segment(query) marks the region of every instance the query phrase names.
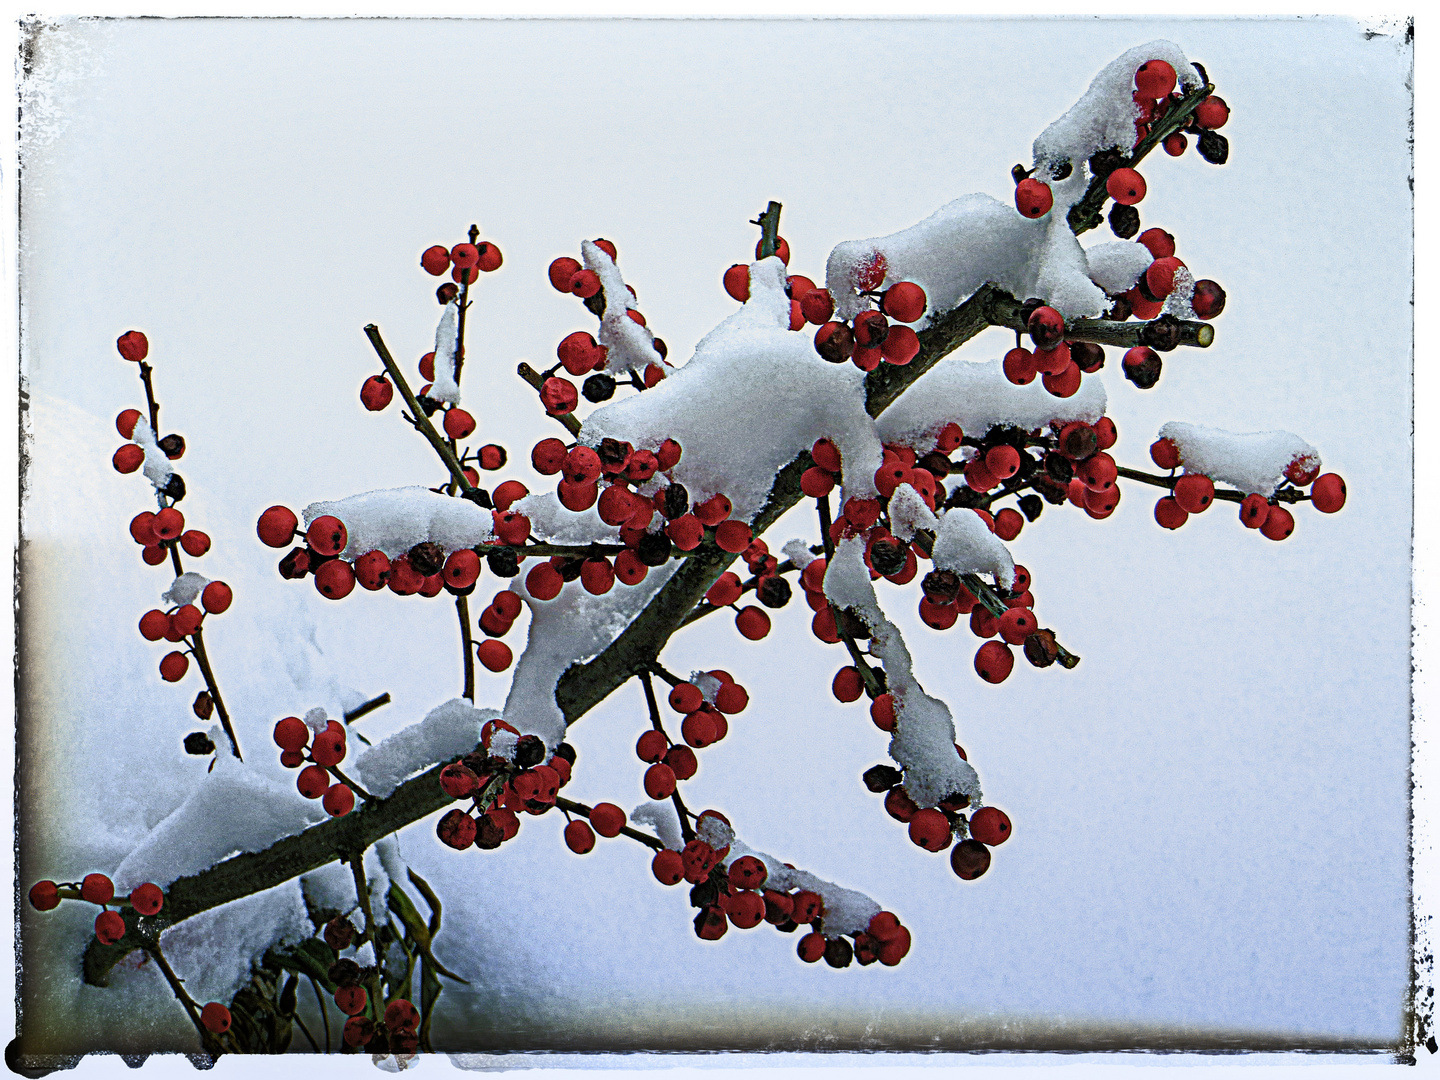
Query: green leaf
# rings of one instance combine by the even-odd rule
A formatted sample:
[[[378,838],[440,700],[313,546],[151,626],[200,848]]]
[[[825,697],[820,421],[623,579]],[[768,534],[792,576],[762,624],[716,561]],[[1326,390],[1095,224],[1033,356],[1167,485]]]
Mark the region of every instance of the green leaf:
[[[421,917],[407,895],[397,882],[391,881],[387,900],[387,906],[391,912],[399,917],[409,932],[420,946],[428,950],[430,934],[427,924]]]
[[[422,958],[421,963],[421,1000],[422,1022],[418,1032],[419,1048],[425,1052],[433,1052],[430,1042],[429,1033],[434,1007],[443,987],[429,962]]]
[[[298,975],[292,972],[286,982],[279,998],[278,1005],[279,1011],[285,1016],[289,1017],[294,1015],[296,1006],[296,989],[298,982]]]
[[[426,881],[412,869],[407,867],[407,875],[411,881],[421,893],[431,910],[431,916],[428,927],[431,939],[439,932],[441,918],[441,902]]]

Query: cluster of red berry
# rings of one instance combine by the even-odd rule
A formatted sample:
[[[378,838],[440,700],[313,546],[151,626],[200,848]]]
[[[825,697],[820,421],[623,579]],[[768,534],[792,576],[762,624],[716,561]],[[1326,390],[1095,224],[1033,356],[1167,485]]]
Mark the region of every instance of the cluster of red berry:
[[[689,780],[698,771],[698,762],[694,750],[702,749],[725,738],[729,730],[728,717],[744,710],[749,702],[749,694],[727,671],[716,669],[705,674],[716,683],[709,701],[699,686],[689,681],[679,682],[671,688],[667,701],[672,709],[683,716],[680,730],[685,745],[673,744],[668,735],[658,726],[643,733],[636,742],[636,755],[649,765],[642,781],[647,795],[654,800],[668,799],[676,792],[678,782]]]
[[[297,790],[307,799],[321,799],[323,808],[332,816],[338,817],[349,813],[354,807],[355,793],[347,783],[337,780],[332,783],[332,772],[345,758],[347,751],[347,736],[345,727],[339,721],[329,720],[326,729],[313,735],[310,726],[298,717],[290,716],[277,721],[273,734],[274,742],[281,748],[280,763],[287,768],[299,768],[309,761],[297,776]]]
[[[132,907],[139,916],[153,916],[162,909],[165,894],[156,884],[146,882],[133,889],[125,901],[115,901],[115,886],[106,874],[92,873],[85,876],[80,883],[57,883],[52,880],[43,880],[34,884],[27,895],[32,906],[39,911],[48,911],[57,907],[63,899],[77,899],[101,906],[101,911],[94,923],[95,938],[102,944],[109,945],[119,941],[126,934],[126,926],[120,912],[110,910],[109,905]]]
[[[501,266],[503,259],[499,248],[491,242],[477,242],[472,238],[471,242],[462,242],[448,249],[441,245],[432,246],[422,253],[420,262],[423,269],[434,276],[443,276],[448,270],[453,281],[461,285],[468,285],[477,280],[480,272],[493,272]]]
[[[1026,349],[1018,344],[1005,355],[1001,366],[1006,378],[1015,385],[1028,385],[1039,375],[1046,390],[1056,397],[1069,398],[1079,391],[1083,374],[1091,374],[1103,367],[1105,356],[1102,348],[1092,343],[1065,340],[1066,328],[1064,320],[1059,311],[1037,300],[1028,300],[1022,311],[1022,318],[1035,349]]]
[[[1217,494],[1214,482],[1205,474],[1188,472],[1175,479],[1172,494],[1157,501],[1154,511],[1155,521],[1164,528],[1174,530],[1184,525],[1191,516],[1209,508]],[[1336,473],[1320,474],[1321,462],[1313,456],[1303,455],[1293,459],[1285,469],[1284,478],[1296,488],[1310,487],[1309,502],[1322,513],[1337,513],[1345,504],[1347,492],[1343,479]],[[1239,519],[1246,528],[1258,530],[1268,539],[1281,542],[1292,534],[1295,524],[1293,514],[1278,502],[1280,490],[1290,490],[1283,485],[1269,496],[1253,492],[1240,498],[1238,492],[1226,493],[1240,502]],[[1158,467],[1172,471],[1184,465],[1180,450],[1173,440],[1162,437],[1152,444],[1149,454]]]
[[[569,744],[561,743],[552,755],[535,735],[521,735],[515,727],[499,719],[485,722],[481,731],[480,748],[445,766],[439,773],[440,786],[452,799],[471,800],[470,810],[455,808],[443,815],[437,823],[437,835],[444,844],[460,851],[472,846],[485,850],[495,849],[518,833],[521,813],[539,816],[554,808],[559,789],[569,782],[576,752]],[[495,736],[505,732],[514,742],[510,756],[492,752]]]
[[[992,862],[990,849],[1004,842],[1011,834],[1011,821],[1004,812],[993,806],[982,807],[975,810],[967,821],[962,811],[969,806],[968,796],[955,794],[940,802],[938,806],[922,809],[909,797],[902,784],[903,774],[892,766],[876,765],[864,772],[863,780],[869,790],[876,794],[885,793],[884,808],[891,817],[908,826],[908,834],[912,842],[928,851],[939,852],[951,849],[952,870],[964,880],[972,880],[984,874]],[[966,757],[964,750],[957,744],[956,749],[962,759]],[[967,838],[954,845],[955,837],[969,834]]]
[[[336,1005],[347,1018],[343,1030],[343,1038],[347,1047],[361,1048],[373,1054],[414,1054],[418,1050],[419,1042],[417,1031],[420,1021],[419,1011],[408,999],[397,998],[386,1003],[379,1023],[365,1012],[371,1009],[370,994],[361,984],[368,971],[351,959],[341,958],[330,967],[328,975],[337,986],[332,995]]]
[[[706,593],[704,599],[709,608],[734,607],[746,592],[753,590],[761,604],[767,608],[778,609],[788,604],[792,595],[791,586],[782,574],[779,562],[769,551],[768,543],[756,537],[739,554],[755,577],[751,582],[742,582],[738,574],[728,570],[720,576]],[[761,640],[770,633],[771,621],[764,608],[748,605],[743,608],[736,608],[736,628],[748,640]],[[728,679],[722,671],[718,676]]]
[[[555,416],[564,416],[575,410],[582,392],[587,400],[598,404],[614,396],[617,382],[606,370],[610,351],[586,331],[577,331],[566,336],[557,346],[557,364],[544,374],[540,390],[541,399],[548,413]],[[553,260],[548,269],[548,279],[556,291],[577,296],[597,318],[603,317],[607,305],[600,276],[572,257],[563,256]],[[658,336],[652,343],[659,360],[646,365],[640,382],[631,384],[638,390],[651,388],[666,377],[668,348]],[[601,238],[592,242],[614,263],[617,258],[617,249],[611,241]],[[589,376],[579,392],[571,381],[555,374],[562,366],[571,377]],[[641,327],[648,325],[640,310],[627,304],[626,315]],[[634,288],[627,284],[631,305],[638,299]]]

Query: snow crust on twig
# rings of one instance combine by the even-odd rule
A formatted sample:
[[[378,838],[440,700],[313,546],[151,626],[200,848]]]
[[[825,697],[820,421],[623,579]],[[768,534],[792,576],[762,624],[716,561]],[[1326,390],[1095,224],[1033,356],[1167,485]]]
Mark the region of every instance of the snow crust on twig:
[[[967,508],[956,508],[940,515],[932,557],[935,567],[959,573],[984,573],[992,575],[998,585],[1008,590],[1014,584],[1014,561],[1004,543],[992,532],[977,512]]]
[[[1187,473],[1200,473],[1215,481],[1226,482],[1242,492],[1269,495],[1284,481],[1284,470],[1296,459],[1320,464],[1319,451],[1299,436],[1285,431],[1235,433],[1216,428],[1180,422],[1169,422],[1160,429],[1159,437],[1171,439],[1178,448],[1182,465]]]
[[[606,252],[587,239],[580,244],[584,265],[599,276],[605,296],[606,305],[596,340],[607,349],[605,372],[616,377],[632,371],[642,371],[650,364],[664,364],[653,344],[653,334],[628,316],[631,294],[614,262]]]
[[[159,447],[156,437],[147,420],[142,417],[136,421],[131,441],[143,449],[145,456],[142,472],[157,490],[164,489],[174,471],[169,459]]]
[[[480,728],[486,721],[501,716],[497,709],[476,708],[467,701],[457,697],[434,708],[421,720],[384,739],[359,755],[354,765],[355,777],[365,788],[378,797],[388,797],[405,779],[438,763],[471,752],[480,741]]]
[[[347,545],[340,557],[351,561],[372,550],[379,550],[392,558],[404,553],[416,544],[427,541],[437,543],[446,553],[483,544],[494,539],[493,512],[466,500],[446,496],[419,485],[361,493],[340,500],[311,503],[302,514],[306,529],[318,517],[328,515],[336,517],[346,525]]]
[[[957,422],[967,434],[979,436],[997,424],[1007,424],[1029,431],[1046,428],[1054,421],[1082,420],[1093,424],[1105,414],[1107,398],[1100,378],[1084,378],[1077,393],[1067,399],[1052,396],[1038,380],[1023,386],[1013,384],[1004,376],[1001,360],[975,362],[952,359],[942,362],[906,391],[875,423],[884,443],[901,443],[923,453],[933,449],[940,431],[949,422]]]
[[[837,608],[850,610],[871,628],[870,653],[883,664],[888,690],[894,697],[896,724],[888,754],[905,770],[904,787],[910,798],[922,807],[931,807],[955,793],[968,794],[971,806],[979,805],[982,797],[978,776],[972,766],[958,754],[952,716],[945,703],[926,694],[914,676],[912,660],[899,629],[881,612],[864,558],[865,539],[854,537],[841,540],[826,570],[824,592]],[[977,515],[965,509],[944,515],[972,517],[984,529]]]
[[[1096,243],[1085,249],[1089,276],[1094,283],[1106,292],[1113,295],[1130,290],[1155,259],[1144,245],[1134,241],[1118,240]]]
[[[603,522],[595,505],[582,512],[571,511],[562,505],[555,490],[532,492],[513,503],[510,508],[514,512],[524,515],[530,520],[532,537],[537,540],[567,545],[583,545],[598,541],[619,542],[620,528]]]
[[[763,862],[768,870],[765,887],[781,891],[804,889],[820,894],[824,903],[823,925],[825,935],[831,937],[862,932],[866,930],[872,918],[882,910],[881,906],[867,895],[820,878],[809,872],[792,868],[774,856],[751,848],[737,838],[733,829],[715,816],[705,816],[697,822],[696,835],[717,850],[729,847],[729,853],[721,863],[727,867],[738,858],[751,856]]]
[[[454,378],[454,366],[458,343],[458,299],[449,302],[445,305],[435,334],[434,381],[426,396],[432,400],[455,406],[460,404],[460,392]]]
[[[629,813],[628,820],[631,825],[648,825],[667,849],[678,851],[683,849],[684,843],[677,811],[670,800],[644,802]]]
[[[816,355],[810,335],[788,331],[789,301],[784,292],[786,266],[775,256],[751,265],[750,300],[697,343],[693,357],[652,389],[598,408],[585,421],[579,439],[592,447],[607,437],[630,442],[637,448],[655,450],[667,437],[679,441],[684,455],[671,472],[696,502],[722,492],[732,501],[732,518],[750,522],[765,502],[777,472],[823,436],[836,444],[845,464],[845,495],[873,497],[873,474],[882,461],[882,449],[864,405],[864,374],[851,364],[831,365]]]
[[[162,602],[171,605],[191,604],[210,581],[196,572],[187,572],[175,578],[169,589],[161,595]]]

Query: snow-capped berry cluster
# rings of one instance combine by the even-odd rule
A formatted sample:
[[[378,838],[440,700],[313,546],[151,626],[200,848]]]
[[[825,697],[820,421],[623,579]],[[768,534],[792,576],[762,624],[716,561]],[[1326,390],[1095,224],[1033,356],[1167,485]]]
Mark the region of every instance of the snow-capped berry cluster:
[[[1160,437],[1150,447],[1150,456],[1157,466],[1171,471],[1172,494],[1158,499],[1154,511],[1155,521],[1170,531],[1185,525],[1191,515],[1205,511],[1217,498],[1239,502],[1240,523],[1271,540],[1282,541],[1292,534],[1295,524],[1293,513],[1280,503],[1307,500],[1322,513],[1337,513],[1344,505],[1348,494],[1343,479],[1336,473],[1321,474],[1321,458],[1314,448],[1289,432],[1239,434],[1189,424],[1170,423],[1161,428]],[[1234,485],[1233,489],[1216,490],[1216,479]],[[1185,472],[1177,477],[1174,471],[1182,467]],[[1308,497],[1299,491],[1309,486]]]
[[[955,794],[941,801],[936,806],[921,809],[908,795],[903,785],[903,774],[892,766],[875,765],[864,773],[863,782],[871,792],[885,795],[884,809],[893,819],[907,825],[909,838],[918,846],[930,852],[951,851],[952,870],[964,880],[972,880],[984,874],[991,863],[990,849],[1004,842],[1012,834],[1009,816],[994,806],[976,808],[967,820],[963,811],[969,807],[969,798],[963,794]],[[893,702],[887,702],[882,708],[890,712],[893,728]],[[962,760],[966,755],[958,744],[954,747]],[[876,700],[875,706],[881,705],[883,697]]]
[[[345,782],[331,777],[338,775],[338,766],[346,757],[348,740],[345,726],[338,721],[326,718],[321,710],[312,710],[305,720],[292,716],[277,721],[273,734],[274,742],[281,748],[280,763],[287,768],[300,768],[296,783],[299,793],[307,799],[320,799],[323,807],[332,817],[344,816],[354,808],[356,792]]]
[[[470,809],[454,808],[441,817],[436,825],[437,836],[445,844],[460,851],[472,846],[485,850],[493,849],[518,834],[521,812],[538,816],[555,808],[558,790],[569,782],[576,752],[569,744],[561,743],[552,755],[536,735],[522,735],[514,726],[496,718],[482,725],[479,749],[448,764],[439,774],[440,787],[453,799],[470,800]]]

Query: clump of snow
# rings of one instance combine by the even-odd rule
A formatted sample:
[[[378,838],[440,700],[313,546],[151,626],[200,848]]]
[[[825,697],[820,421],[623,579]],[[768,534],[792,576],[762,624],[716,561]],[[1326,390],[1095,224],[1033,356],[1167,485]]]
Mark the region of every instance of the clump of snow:
[[[1215,428],[1179,422],[1169,422],[1160,429],[1159,435],[1174,442],[1178,449],[1181,462],[1187,473],[1201,473],[1213,480],[1230,484],[1242,492],[1269,495],[1284,481],[1284,470],[1296,459],[1312,462],[1316,468],[1321,463],[1317,449],[1298,436],[1286,431],[1251,433],[1234,433]]]
[[[169,459],[159,447],[155,435],[146,419],[142,418],[136,422],[131,441],[143,449],[145,455],[143,473],[159,491],[165,487],[174,471]]]
[[[987,573],[993,575],[997,584],[1008,590],[1014,583],[1014,566],[1013,559],[1004,544],[987,526],[977,512],[966,508],[956,508],[941,514],[932,556],[936,568],[950,570],[958,574],[971,573]]]
[[[171,605],[182,605],[192,603],[210,581],[206,577],[194,572],[187,572],[175,578],[171,586],[161,597],[162,602]]]
[[[292,835],[327,817],[317,802],[302,798],[294,786],[275,783],[226,752],[216,755],[214,767],[179,806],[166,817],[128,854],[111,876],[121,894],[148,880],[164,887],[180,877],[198,873],[237,853],[263,851],[280,838]]]
[[[307,711],[303,719],[304,723],[314,732],[318,734],[328,729],[329,717],[327,711],[322,707],[316,707]]]
[[[420,542],[433,541],[448,553],[486,543],[494,539],[493,513],[465,499],[452,498],[419,485],[361,493],[341,500],[316,502],[304,508],[303,519],[306,529],[318,517],[329,515],[337,518],[346,525],[348,543],[340,557],[350,561],[372,550],[379,550],[393,559]]]
[[[705,702],[714,704],[716,695],[723,684],[719,678],[702,671],[693,671],[689,681],[699,689]]]
[[[938,527],[938,520],[920,495],[909,483],[898,486],[891,497],[888,509],[893,535],[907,542],[912,540],[917,530],[922,529],[934,532]]]
[[[1082,420],[1092,424],[1104,416],[1107,398],[1100,378],[1084,377],[1078,391],[1068,399],[1052,396],[1038,380],[1020,387],[1004,377],[1001,361],[973,362],[950,359],[944,361],[909,388],[877,419],[877,430],[884,443],[899,443],[926,453],[934,447],[941,429],[951,422],[958,423],[967,434],[979,436],[997,424],[1008,424],[1030,431],[1046,428],[1054,421]]]
[[[455,698],[433,709],[420,721],[405,728],[366,750],[357,758],[354,768],[356,778],[370,793],[387,798],[405,779],[438,763],[471,752],[480,741],[480,728],[488,720],[498,718],[499,712],[488,708],[478,709],[462,698]]]
[[[809,550],[809,544],[804,540],[797,537],[788,541],[783,545],[782,552],[801,572],[818,557]]]
[[[504,758],[508,761],[513,761],[518,744],[519,738],[515,733],[504,729],[500,729],[492,733],[489,750],[492,755]]]
[[[679,441],[684,455],[671,472],[697,502],[721,492],[731,500],[733,518],[749,522],[764,504],[777,472],[823,436],[835,443],[843,458],[846,496],[873,497],[873,474],[882,462],[882,451],[873,422],[864,410],[864,374],[852,364],[831,365],[819,357],[808,334],[789,331],[784,264],[772,257],[752,265],[750,300],[700,341],[691,360],[649,391],[605,405],[588,415],[579,440],[594,447],[605,437],[631,442],[635,447],[655,450],[666,437]]]
[[[1143,245],[1133,241],[1109,241],[1095,244],[1085,250],[1090,279],[1100,288],[1112,295],[1125,292],[1132,288],[1155,259],[1150,251]]]
[[[678,568],[678,560],[650,570],[645,579],[634,587],[617,587],[598,597],[587,592],[579,580],[566,583],[557,597],[546,602],[532,598],[525,586],[525,566],[510,587],[531,609],[527,644],[516,665],[503,713],[504,719],[523,733],[538,735],[551,751],[563,740],[566,728],[564,716],[553,695],[559,678],[572,664],[588,660],[607,648]]]
[[[1195,280],[1188,268],[1182,265],[1175,272],[1172,292],[1165,299],[1164,312],[1185,320],[1192,320],[1197,317],[1192,306],[1195,287]]]
[[[1048,176],[1062,163],[1069,162],[1073,166],[1072,179],[1083,176],[1088,158],[1099,150],[1115,148],[1128,152],[1135,140],[1135,121],[1139,113],[1132,97],[1136,69],[1154,58],[1168,63],[1176,70],[1179,89],[1186,92],[1200,85],[1198,74],[1181,49],[1170,41],[1156,40],[1129,50],[1107,65],[1095,78],[1077,103],[1036,138],[1032,147],[1035,166],[1045,166]]]
[[[863,560],[865,543],[862,538],[848,538],[838,544],[823,581],[826,595],[839,607],[846,608],[863,620],[871,630],[870,652],[884,667],[888,691],[893,695],[897,721],[889,749],[890,756],[905,770],[905,792],[921,807],[934,806],[952,794],[965,793],[976,806],[982,799],[976,770],[956,752],[954,723],[947,705],[925,693],[914,676],[912,660],[899,629],[885,617],[876,600],[873,584]],[[979,519],[972,511],[962,510],[945,515],[962,514]]]
[[[605,296],[606,305],[596,340],[607,349],[605,372],[617,376],[635,370],[642,370],[650,364],[661,364],[661,357],[654,347],[652,333],[627,315],[632,296],[614,262],[606,252],[587,239],[580,245],[585,266],[599,276]]]
[[[356,950],[352,958],[362,968],[376,965],[376,957],[372,942],[367,941],[360,945]]]
[[[701,816],[697,823],[695,831],[697,838],[708,844],[717,851],[729,847],[735,839],[734,829],[724,821],[713,815]]]
[[[269,949],[277,944],[296,944],[314,935],[298,881],[292,880],[277,887],[207,910],[165,930],[159,939],[167,959],[191,996],[199,1001],[230,1002],[237,991],[250,981],[252,971]]]
[[[670,800],[644,802],[630,812],[627,819],[631,825],[649,825],[667,849],[679,851],[683,849],[684,843],[677,812]]]
[[[599,517],[597,504],[582,512],[574,512],[565,508],[554,491],[531,492],[511,505],[511,510],[527,517],[531,523],[531,534],[537,540],[566,545],[582,545],[597,541],[619,541],[620,527],[608,525]]]
[[[455,358],[458,345],[458,300],[453,300],[445,305],[435,336],[434,381],[426,396],[433,400],[456,406],[460,401],[459,388],[454,379]]]

